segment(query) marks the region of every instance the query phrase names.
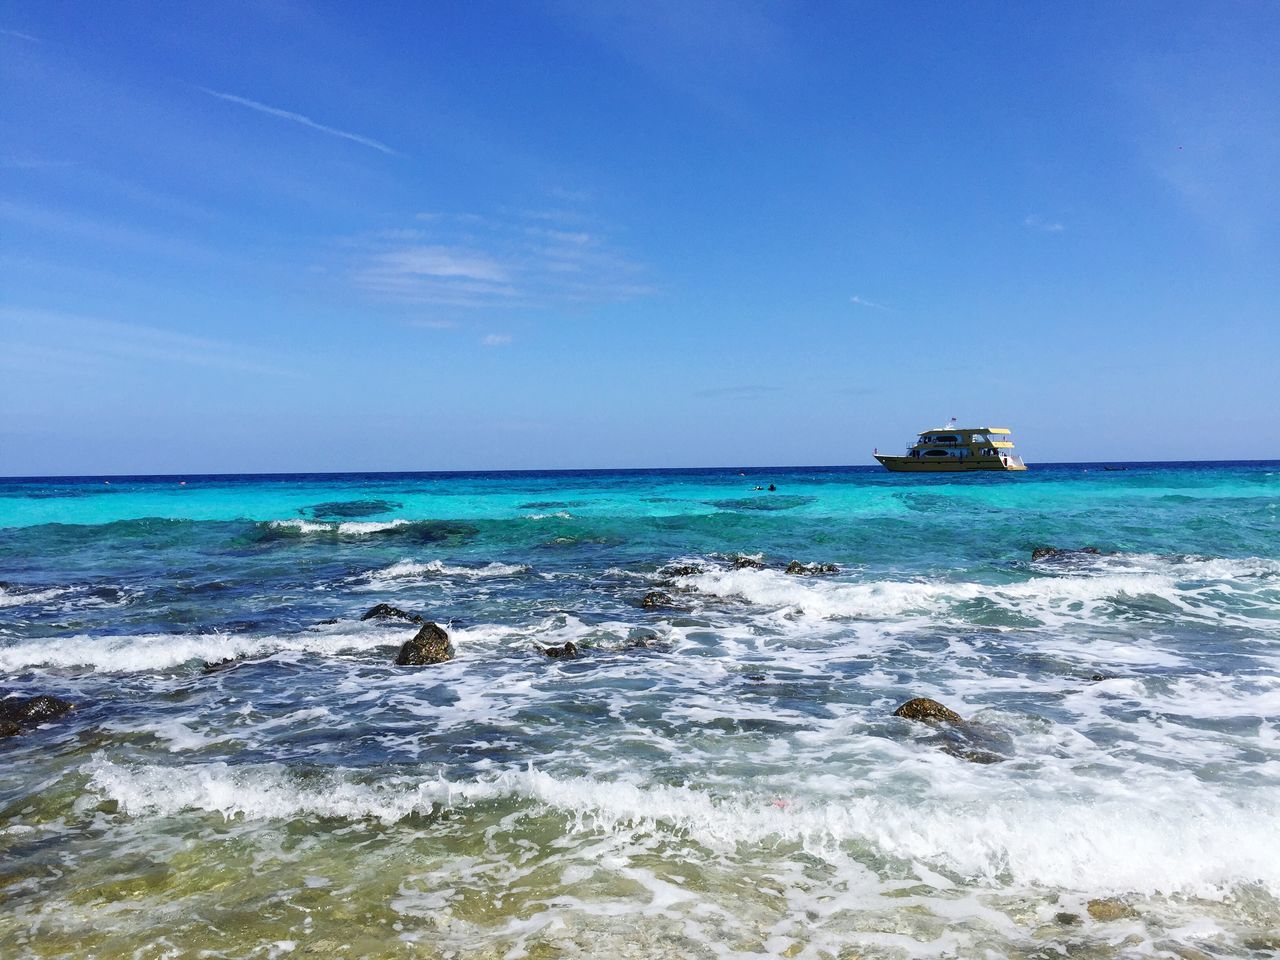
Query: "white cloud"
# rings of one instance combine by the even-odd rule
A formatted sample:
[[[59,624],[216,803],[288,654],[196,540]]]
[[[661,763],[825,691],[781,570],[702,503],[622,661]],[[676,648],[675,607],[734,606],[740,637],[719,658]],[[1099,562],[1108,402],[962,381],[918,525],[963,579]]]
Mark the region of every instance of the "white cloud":
[[[348,269],[355,285],[379,299],[401,303],[468,308],[559,306],[576,303],[616,302],[648,294],[641,267],[619,252],[598,225],[586,223],[573,230],[549,225],[523,211],[481,216],[473,213],[425,213],[416,215],[417,227],[404,230],[383,230],[352,240],[356,258]]]
[[[850,297],[850,302],[856,305],[877,310],[889,310],[887,306],[856,295]]]
[[[497,347],[510,345],[512,341],[512,337],[507,334],[490,333],[484,336],[481,341],[482,345],[488,347]]]
[[[379,258],[384,270],[401,275],[447,278],[466,278],[500,284],[509,282],[509,273],[505,267],[490,257],[464,249],[441,246],[413,246],[384,254]]]
[[[40,43],[43,42],[40,38],[26,33],[14,30],[0,28],[0,35],[8,36],[30,42]]]
[[[1064,232],[1065,228],[1061,223],[1046,220],[1037,215],[1031,214],[1024,219],[1023,224],[1026,227],[1048,233],[1059,233]]]
[[[304,115],[274,107],[249,99],[201,87],[201,91],[213,97],[249,108],[265,114],[290,121],[333,136],[351,141],[394,156],[403,155],[380,141],[319,123]]]

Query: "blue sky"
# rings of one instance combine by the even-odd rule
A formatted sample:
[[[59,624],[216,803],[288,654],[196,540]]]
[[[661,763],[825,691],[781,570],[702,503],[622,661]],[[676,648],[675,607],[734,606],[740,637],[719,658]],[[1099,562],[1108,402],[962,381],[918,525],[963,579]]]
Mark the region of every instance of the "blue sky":
[[[950,416],[1012,425],[1027,461],[1280,457],[1275,367],[1280,345],[1280,9],[1276,4],[507,3],[357,4],[222,1],[216,4],[0,2],[0,474],[508,468],[860,463]]]

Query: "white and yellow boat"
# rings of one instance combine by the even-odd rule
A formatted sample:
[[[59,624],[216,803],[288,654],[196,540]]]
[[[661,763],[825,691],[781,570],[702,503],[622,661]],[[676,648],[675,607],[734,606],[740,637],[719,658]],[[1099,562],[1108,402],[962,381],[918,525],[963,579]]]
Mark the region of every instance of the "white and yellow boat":
[[[965,472],[982,470],[1005,471],[1025,471],[1027,467],[1020,456],[1014,455],[1010,429],[1002,427],[957,427],[954,418],[947,426],[923,431],[903,456],[882,455],[875,451],[875,458],[888,470],[898,472]]]

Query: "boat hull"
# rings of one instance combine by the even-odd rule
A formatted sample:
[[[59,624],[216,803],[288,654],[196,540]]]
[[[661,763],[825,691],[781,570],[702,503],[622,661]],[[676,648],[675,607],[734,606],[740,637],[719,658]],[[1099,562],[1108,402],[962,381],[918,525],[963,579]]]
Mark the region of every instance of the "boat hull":
[[[1019,462],[1004,463],[1000,458],[939,459],[927,460],[912,457],[880,455],[876,454],[876,459],[887,469],[894,472],[942,473],[990,471],[1001,472],[1017,472],[1026,470],[1026,465]]]

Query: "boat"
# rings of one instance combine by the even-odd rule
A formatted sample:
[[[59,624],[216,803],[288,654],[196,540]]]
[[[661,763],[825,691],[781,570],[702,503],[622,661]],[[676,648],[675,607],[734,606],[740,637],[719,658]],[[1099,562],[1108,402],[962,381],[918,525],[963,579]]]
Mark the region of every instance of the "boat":
[[[1021,457],[1014,454],[1010,429],[1003,427],[959,427],[954,417],[947,426],[921,431],[904,456],[882,455],[875,451],[875,457],[886,469],[896,472],[918,472],[1025,471],[1027,468]]]

